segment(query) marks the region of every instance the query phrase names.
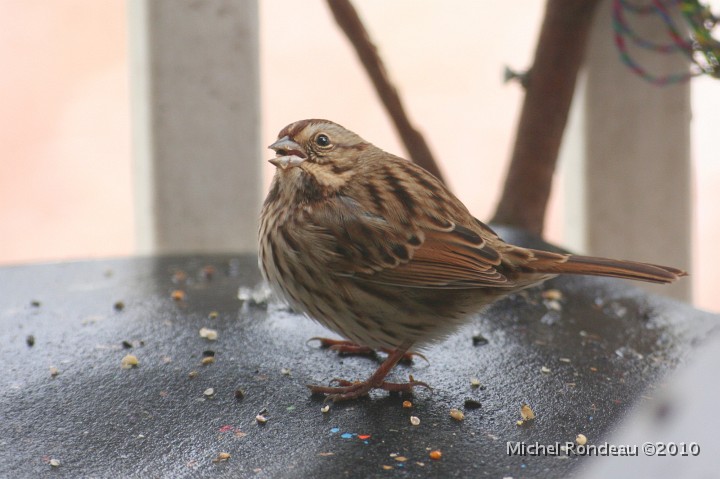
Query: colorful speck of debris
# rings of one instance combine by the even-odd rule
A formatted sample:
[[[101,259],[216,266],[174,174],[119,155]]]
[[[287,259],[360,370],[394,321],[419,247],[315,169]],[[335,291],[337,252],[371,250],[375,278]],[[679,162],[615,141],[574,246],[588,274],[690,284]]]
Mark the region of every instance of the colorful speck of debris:
[[[223,433],[228,432],[233,430],[233,426],[229,425],[225,425],[220,428],[220,432]]]
[[[364,442],[364,444],[369,444],[368,439],[372,438],[370,434],[362,434],[346,432],[339,435],[343,439],[351,439],[356,437]],[[340,428],[336,427],[332,427],[329,431],[333,434],[336,434],[340,432]]]

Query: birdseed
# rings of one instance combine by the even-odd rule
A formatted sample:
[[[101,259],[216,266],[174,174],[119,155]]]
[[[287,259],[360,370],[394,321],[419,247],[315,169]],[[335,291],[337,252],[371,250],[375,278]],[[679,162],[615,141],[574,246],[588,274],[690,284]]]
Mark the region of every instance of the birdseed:
[[[531,407],[527,404],[523,404],[521,407],[520,414],[521,412],[521,417],[526,421],[535,419],[535,414]]]
[[[204,327],[199,330],[199,335],[203,338],[213,341],[217,340],[218,336],[218,334],[216,330]]]
[[[139,361],[137,357],[131,354],[127,354],[129,355],[124,356],[121,361],[121,368],[124,369],[130,369],[138,366],[139,365]]]
[[[221,462],[229,460],[231,456],[229,453],[225,452],[220,452],[213,461],[214,462]]]
[[[458,409],[454,408],[450,408],[450,416],[454,419],[458,421],[460,421],[464,420],[464,413]]]
[[[562,300],[563,296],[562,292],[559,290],[555,289],[551,289],[542,292],[542,296],[544,299],[557,301]]]

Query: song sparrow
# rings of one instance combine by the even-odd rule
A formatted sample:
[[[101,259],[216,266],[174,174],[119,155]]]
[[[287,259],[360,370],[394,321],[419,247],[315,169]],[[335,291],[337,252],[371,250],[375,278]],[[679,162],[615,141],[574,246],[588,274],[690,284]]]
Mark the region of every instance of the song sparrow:
[[[338,387],[309,386],[313,393],[327,394],[333,400],[352,399],[366,394],[373,388],[404,392],[426,384],[412,379],[407,383],[389,383],[384,378],[410,348],[423,348],[444,338],[482,307],[512,293],[563,273],[607,276],[669,284],[687,273],[675,268],[642,263],[533,250],[505,243],[493,230],[472,216],[465,206],[440,181],[419,166],[377,148],[354,133],[331,121],[314,119],[294,122],[283,129],[271,147],[277,156],[269,161],[277,167],[273,181],[262,210],[259,234],[259,264],[267,282],[293,306],[357,345],[390,351],[388,357],[368,380],[360,382],[337,380]]]

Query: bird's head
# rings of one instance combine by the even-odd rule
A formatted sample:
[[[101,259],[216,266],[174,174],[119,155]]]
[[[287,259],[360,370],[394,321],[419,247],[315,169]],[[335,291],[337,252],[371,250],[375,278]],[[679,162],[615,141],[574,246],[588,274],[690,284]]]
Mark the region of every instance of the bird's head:
[[[313,176],[321,184],[337,183],[345,173],[350,173],[360,155],[371,145],[356,134],[333,122],[327,120],[311,119],[294,122],[282,129],[278,135],[278,140],[268,147],[276,152],[276,157],[269,160],[277,168],[278,172],[298,173],[296,169]]]

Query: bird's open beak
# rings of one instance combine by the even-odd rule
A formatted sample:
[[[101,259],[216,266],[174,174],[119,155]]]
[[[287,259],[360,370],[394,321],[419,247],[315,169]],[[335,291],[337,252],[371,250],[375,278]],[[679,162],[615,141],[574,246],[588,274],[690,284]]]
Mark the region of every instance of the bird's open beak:
[[[277,156],[268,161],[277,167],[284,169],[297,166],[304,162],[307,158],[307,156],[300,145],[286,136],[271,144],[268,148],[275,150]]]

